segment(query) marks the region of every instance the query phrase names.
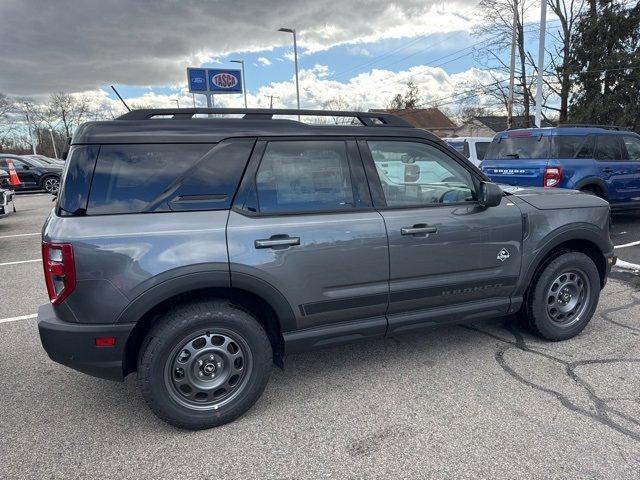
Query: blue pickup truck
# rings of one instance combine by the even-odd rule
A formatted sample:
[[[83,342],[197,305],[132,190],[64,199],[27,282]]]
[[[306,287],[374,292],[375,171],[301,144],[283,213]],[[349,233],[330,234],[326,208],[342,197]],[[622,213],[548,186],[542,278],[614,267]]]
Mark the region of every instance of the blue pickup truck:
[[[640,208],[640,135],[617,127],[585,126],[559,126],[561,127],[518,129],[510,130],[496,134],[480,167],[484,173],[497,183],[519,186],[528,186],[575,189],[596,195],[609,201],[613,210],[634,209]]]

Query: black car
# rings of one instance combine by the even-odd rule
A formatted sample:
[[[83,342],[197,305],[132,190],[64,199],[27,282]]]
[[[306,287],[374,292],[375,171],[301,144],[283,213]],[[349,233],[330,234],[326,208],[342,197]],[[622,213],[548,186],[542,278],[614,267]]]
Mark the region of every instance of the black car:
[[[20,185],[14,187],[16,191],[32,189],[43,189],[52,194],[57,194],[59,187],[63,167],[58,165],[46,164],[36,159],[18,155],[0,154],[0,169],[9,170],[8,162],[11,161],[20,181]]]

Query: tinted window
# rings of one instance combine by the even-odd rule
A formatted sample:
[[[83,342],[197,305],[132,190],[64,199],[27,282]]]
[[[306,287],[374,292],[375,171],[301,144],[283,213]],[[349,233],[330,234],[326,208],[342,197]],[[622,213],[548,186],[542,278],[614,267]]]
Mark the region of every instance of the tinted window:
[[[565,159],[571,159],[575,158],[582,159],[589,159],[593,158],[593,153],[595,140],[593,136],[562,135],[554,137],[556,149],[556,158]]]
[[[482,160],[484,160],[487,151],[490,145],[490,142],[477,142],[475,143],[477,159],[481,161]]]
[[[256,139],[233,139],[219,143],[199,161],[195,166],[174,182],[173,186],[161,198],[167,200],[170,210],[212,210],[229,208],[243,172],[254,145]]]
[[[258,202],[258,207],[261,212],[287,212],[334,210],[354,208],[354,199],[345,141],[285,141],[268,143],[256,175],[256,187]]]
[[[598,160],[607,161],[616,161],[622,159],[620,142],[617,136],[610,135],[608,136],[598,136],[596,142],[595,158]]]
[[[143,211],[177,179],[191,167],[210,149],[212,145],[194,144],[183,144],[181,145],[106,145],[101,147],[93,178],[87,212],[91,214],[137,213]]]
[[[63,172],[62,183],[57,203],[60,215],[80,215],[86,212],[88,196],[92,177],[99,148],[96,144],[89,146],[76,146],[72,147],[69,153],[69,159],[66,164]]]
[[[386,201],[388,206],[414,206],[447,203],[455,203],[474,200],[474,190],[471,174],[453,159],[435,147],[417,142],[389,141],[369,141],[368,143],[382,186]]]
[[[516,159],[520,158],[533,159],[542,159],[550,157],[550,137],[539,136],[499,138],[494,140],[488,150],[486,156],[487,159]]]
[[[637,137],[625,136],[624,135],[623,139],[628,155],[629,159],[633,161],[640,161],[640,141]]]

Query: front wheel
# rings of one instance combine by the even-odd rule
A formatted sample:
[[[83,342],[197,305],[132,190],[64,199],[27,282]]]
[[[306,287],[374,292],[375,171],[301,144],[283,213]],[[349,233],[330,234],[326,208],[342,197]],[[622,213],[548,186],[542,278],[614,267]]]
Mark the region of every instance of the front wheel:
[[[534,278],[527,294],[521,314],[526,324],[532,332],[545,339],[555,341],[569,339],[580,333],[587,326],[595,311],[598,303],[600,291],[600,278],[597,268],[592,260],[586,254],[571,251],[561,254],[548,263]]]
[[[200,301],[179,307],[166,314],[147,337],[139,359],[138,372],[138,381],[145,400],[157,416],[175,426],[193,430],[214,427],[230,422],[244,413],[257,401],[266,386],[272,367],[272,351],[270,342],[262,326],[248,313],[224,301]]]

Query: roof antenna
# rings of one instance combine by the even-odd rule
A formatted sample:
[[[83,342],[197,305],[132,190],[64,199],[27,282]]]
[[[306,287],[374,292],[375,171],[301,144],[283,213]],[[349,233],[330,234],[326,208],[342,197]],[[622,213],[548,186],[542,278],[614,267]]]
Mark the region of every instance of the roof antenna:
[[[114,91],[117,96],[127,109],[128,111],[132,111],[120,95],[116,89],[113,85],[110,85],[111,89]]]

